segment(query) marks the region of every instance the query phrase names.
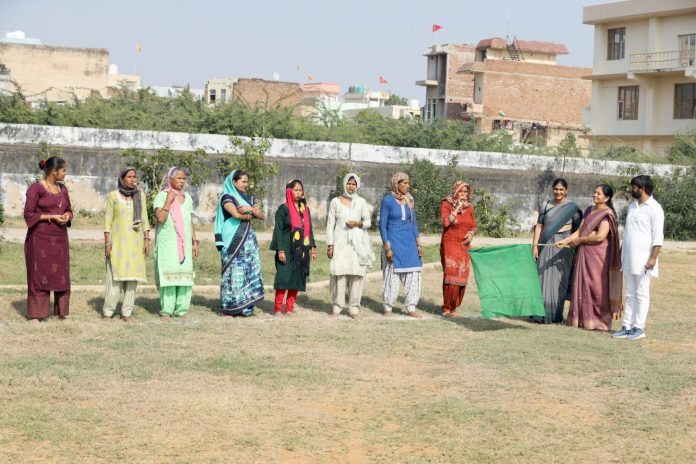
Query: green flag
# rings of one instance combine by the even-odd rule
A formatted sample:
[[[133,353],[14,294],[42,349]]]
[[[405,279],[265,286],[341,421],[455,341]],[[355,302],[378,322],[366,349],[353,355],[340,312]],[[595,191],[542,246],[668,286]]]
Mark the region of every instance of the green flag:
[[[532,254],[530,245],[503,245],[469,250],[474,270],[483,318],[486,319],[499,316],[545,316],[544,305],[535,261]]]

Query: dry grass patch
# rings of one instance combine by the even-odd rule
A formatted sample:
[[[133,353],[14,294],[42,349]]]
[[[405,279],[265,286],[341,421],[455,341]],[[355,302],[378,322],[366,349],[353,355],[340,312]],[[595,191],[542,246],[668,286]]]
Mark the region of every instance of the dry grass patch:
[[[661,278],[653,282],[653,301],[646,339],[633,343],[562,326],[541,326],[510,319],[481,320],[475,285],[469,289],[460,319],[439,318],[440,276],[437,270],[425,274],[421,321],[397,315],[389,320],[381,316],[379,280],[368,284],[360,320],[332,319],[325,289],[299,297],[300,314],[274,320],[270,299],[249,319],[220,318],[214,312],[218,302],[215,293],[196,294],[188,321],[160,322],[155,293],[139,294],[134,324],[98,321],[100,294],[75,293],[70,320],[31,327],[22,318],[24,293],[0,293],[0,455],[8,462],[345,462],[352,463],[489,462],[643,462],[694,463],[695,401],[693,283],[696,273],[696,253],[668,252],[662,257]]]

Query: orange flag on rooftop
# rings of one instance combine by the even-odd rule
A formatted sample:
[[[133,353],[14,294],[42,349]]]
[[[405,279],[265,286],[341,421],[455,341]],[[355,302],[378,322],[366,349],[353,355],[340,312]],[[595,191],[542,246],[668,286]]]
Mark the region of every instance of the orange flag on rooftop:
[[[307,80],[314,80],[313,76],[311,74],[307,76]]]
[[[142,45],[140,43],[136,43],[135,48],[136,52],[139,53],[142,51]]]

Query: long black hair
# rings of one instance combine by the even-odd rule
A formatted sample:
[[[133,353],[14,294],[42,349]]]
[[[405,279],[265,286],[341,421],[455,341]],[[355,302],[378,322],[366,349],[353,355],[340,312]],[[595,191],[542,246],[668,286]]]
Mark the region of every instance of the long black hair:
[[[44,172],[45,176],[47,176],[55,170],[63,168],[66,164],[66,161],[62,158],[52,156],[45,160],[41,160],[38,164],[40,169]]]

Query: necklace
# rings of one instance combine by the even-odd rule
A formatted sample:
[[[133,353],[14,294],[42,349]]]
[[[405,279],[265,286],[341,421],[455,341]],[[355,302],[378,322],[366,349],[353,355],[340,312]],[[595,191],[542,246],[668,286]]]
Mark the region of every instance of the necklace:
[[[52,189],[50,184],[44,179],[42,182],[43,182],[43,184],[50,194],[55,195],[61,194],[60,193],[60,186],[56,185],[57,189],[58,187],[58,192],[54,193]]]

